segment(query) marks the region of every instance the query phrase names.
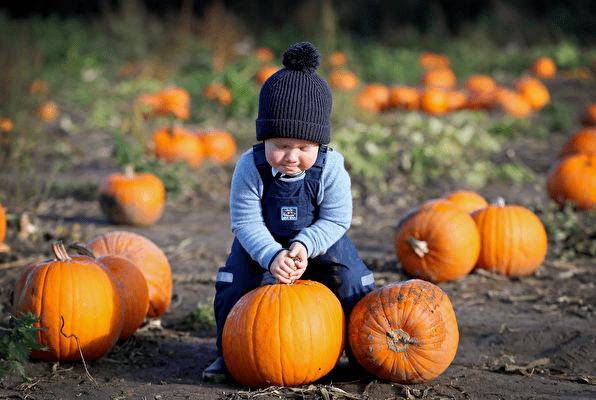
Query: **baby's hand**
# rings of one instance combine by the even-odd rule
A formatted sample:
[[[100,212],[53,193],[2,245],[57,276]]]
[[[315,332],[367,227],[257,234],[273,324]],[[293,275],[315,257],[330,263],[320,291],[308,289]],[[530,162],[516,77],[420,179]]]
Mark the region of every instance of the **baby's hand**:
[[[279,252],[271,264],[269,269],[271,273],[280,283],[291,284],[295,279],[292,278],[294,272],[296,268],[294,260],[289,255],[289,250],[283,250]]]
[[[304,273],[306,269],[308,262],[307,250],[303,244],[299,242],[293,242],[290,247],[290,250],[287,256],[293,260],[295,268],[291,275],[292,282],[300,278]]]

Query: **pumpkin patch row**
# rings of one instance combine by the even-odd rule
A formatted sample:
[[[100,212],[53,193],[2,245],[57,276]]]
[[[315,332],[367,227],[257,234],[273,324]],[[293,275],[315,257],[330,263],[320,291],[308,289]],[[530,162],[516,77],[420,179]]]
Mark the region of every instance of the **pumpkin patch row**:
[[[258,388],[270,386],[295,386],[310,383],[324,376],[335,367],[347,343],[355,359],[364,369],[382,379],[408,384],[422,383],[438,376],[450,365],[455,356],[459,340],[458,326],[452,305],[448,297],[438,286],[423,280],[413,279],[407,281],[390,284],[369,293],[356,304],[347,322],[339,300],[330,289],[317,281],[299,280],[290,285],[280,283],[259,287],[244,295],[233,307],[225,322],[222,339],[223,355],[230,374],[243,385]]]
[[[394,242],[396,255],[405,272],[412,277],[437,283],[456,280],[478,268],[507,276],[522,276],[530,274],[540,266],[546,256],[547,246],[547,237],[545,229],[539,218],[529,210],[519,205],[505,205],[502,198],[491,204],[474,192],[463,191],[453,193],[441,199],[429,200],[405,214],[399,223]]]
[[[117,341],[126,339],[133,335],[147,317],[158,318],[165,312],[170,302],[172,288],[171,271],[166,256],[153,242],[142,236],[126,232],[113,232],[95,238],[84,247],[74,246],[82,255],[69,255],[65,246],[60,241],[53,244],[54,259],[34,263],[25,268],[17,280],[14,292],[14,315],[18,317],[31,312],[40,318],[35,327],[40,328],[37,342],[49,350],[33,350],[31,356],[38,359],[56,361],[91,360],[98,359],[107,353]]]

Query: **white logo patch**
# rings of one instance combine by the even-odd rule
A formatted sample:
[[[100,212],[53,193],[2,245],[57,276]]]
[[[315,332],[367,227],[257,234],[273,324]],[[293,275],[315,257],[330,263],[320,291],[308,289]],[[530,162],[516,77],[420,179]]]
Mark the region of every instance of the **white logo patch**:
[[[296,221],[298,217],[296,212],[298,212],[297,207],[283,206],[281,208],[281,220],[284,221]]]

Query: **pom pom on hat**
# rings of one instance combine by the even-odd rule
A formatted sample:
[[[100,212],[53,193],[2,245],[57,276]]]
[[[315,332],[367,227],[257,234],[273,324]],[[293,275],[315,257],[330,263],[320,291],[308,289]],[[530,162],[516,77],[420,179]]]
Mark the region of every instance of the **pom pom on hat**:
[[[274,138],[292,138],[306,140],[321,144],[326,144],[330,142],[330,117],[332,109],[332,96],[330,88],[324,79],[316,73],[321,61],[321,54],[314,45],[308,42],[299,42],[289,47],[284,54],[282,63],[285,67],[273,74],[262,86],[259,96],[259,103],[258,116],[256,122],[256,137],[258,141]]]
[[[309,42],[300,42],[290,47],[284,54],[282,63],[287,69],[301,71],[309,73],[314,73],[320,65],[321,55],[317,48]]]

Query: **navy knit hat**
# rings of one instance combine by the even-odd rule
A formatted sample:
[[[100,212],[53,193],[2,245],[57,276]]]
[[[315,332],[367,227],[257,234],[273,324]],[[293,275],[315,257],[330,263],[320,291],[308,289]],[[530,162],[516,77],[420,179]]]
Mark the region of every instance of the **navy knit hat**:
[[[291,46],[283,55],[283,62],[284,68],[278,71],[265,81],[260,91],[258,115],[256,122],[256,138],[260,141],[271,138],[292,138],[306,140],[321,144],[326,144],[330,142],[330,118],[332,107],[332,96],[331,91],[325,80],[316,72],[321,60],[321,55],[315,46],[308,42],[301,42]]]

